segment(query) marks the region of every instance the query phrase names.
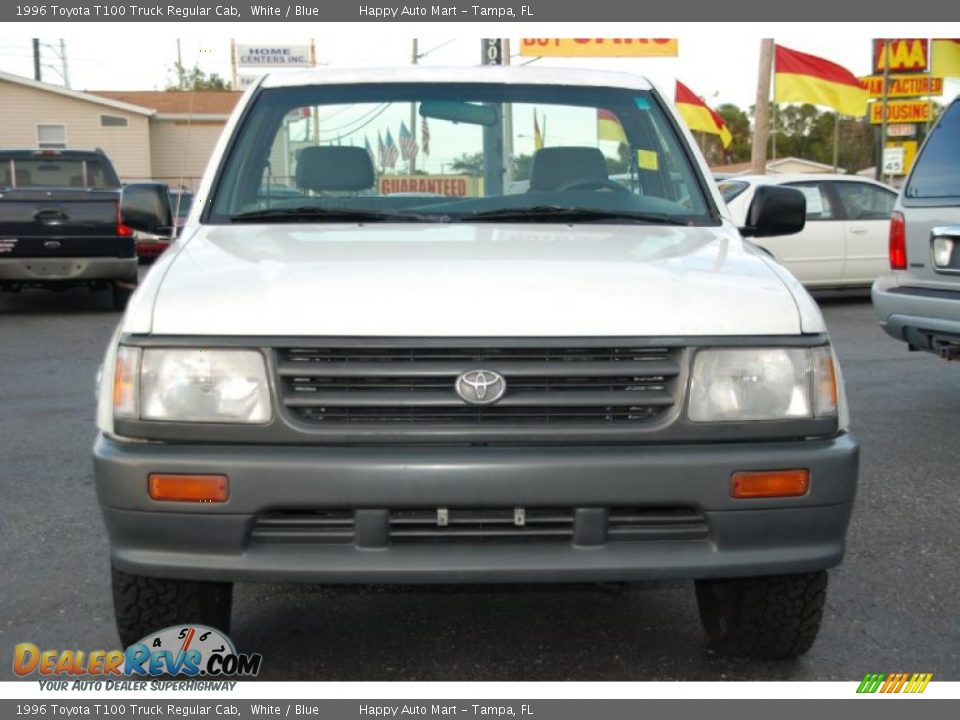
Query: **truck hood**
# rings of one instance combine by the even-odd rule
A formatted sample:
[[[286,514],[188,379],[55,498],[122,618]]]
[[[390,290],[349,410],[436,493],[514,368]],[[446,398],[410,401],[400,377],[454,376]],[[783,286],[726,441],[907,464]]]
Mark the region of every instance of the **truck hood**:
[[[793,335],[802,332],[800,312],[793,294],[769,262],[745,250],[739,237],[729,227],[703,228],[662,226],[453,224],[199,226],[182,245],[151,272],[126,322],[127,331],[169,335],[316,336],[447,336],[454,337],[762,335]]]

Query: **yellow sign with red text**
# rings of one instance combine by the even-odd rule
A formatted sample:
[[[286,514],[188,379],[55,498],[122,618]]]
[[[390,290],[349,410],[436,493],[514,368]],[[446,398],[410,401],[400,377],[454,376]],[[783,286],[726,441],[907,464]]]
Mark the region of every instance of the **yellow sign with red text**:
[[[676,57],[678,53],[678,39],[673,38],[521,38],[520,56],[582,57]]]
[[[932,103],[926,99],[918,101],[895,101],[887,103],[887,123],[925,123],[932,118]],[[883,102],[872,102],[869,107],[870,124],[878,125],[883,123]]]
[[[935,96],[942,96],[944,78],[925,75],[892,75],[888,79],[887,97],[896,98]],[[865,84],[872,98],[883,98],[883,76],[876,75],[860,78]]]
[[[381,195],[402,194],[417,194],[459,197],[474,196],[478,194],[478,188],[475,179],[469,176],[461,175],[384,175],[379,178],[378,188]]]

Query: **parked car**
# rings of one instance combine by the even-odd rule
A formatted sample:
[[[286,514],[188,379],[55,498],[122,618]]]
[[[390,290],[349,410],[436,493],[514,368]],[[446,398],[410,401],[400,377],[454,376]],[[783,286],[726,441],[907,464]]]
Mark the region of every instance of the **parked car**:
[[[876,278],[887,271],[887,238],[889,223],[897,192],[885,184],[856,176],[829,174],[822,175],[791,174],[779,175],[730,177],[718,184],[735,222],[744,224],[757,187],[772,184],[796,188],[804,194],[807,204],[806,225],[803,231],[795,235],[756,239],[755,244],[786,267],[808,288],[830,288],[869,287]]]
[[[805,200],[798,190],[768,184],[755,190],[750,225],[738,231],[673,105],[639,76],[565,69],[405,67],[386,70],[330,70],[266,76],[241,100],[197,193],[207,199],[202,213],[192,213],[177,253],[166,253],[136,294],[106,352],[100,388],[95,462],[98,496],[111,545],[114,605],[121,642],[128,645],[160,627],[193,621],[228,631],[233,582],[390,583],[542,583],[692,579],[707,636],[722,651],[762,657],[798,656],[812,646],[823,612],[828,568],[841,562],[857,479],[858,443],[851,434],[840,372],[818,306],[783,266],[745,246],[740,234],[759,238],[803,229]],[[483,154],[484,181],[466,198],[376,195],[376,168],[360,134],[324,143],[323,128],[409,120],[411,107],[430,126],[433,166],[465,154]],[[564,144],[535,149],[527,193],[505,193],[504,113],[530,118],[535,108],[562,130]],[[607,159],[619,157],[620,145],[596,139],[597,109],[617,115],[638,163],[629,188],[609,177]],[[310,107],[321,129],[320,142],[294,157],[275,157],[300,107]],[[263,188],[276,175],[295,177],[296,197],[272,198]]]
[[[162,232],[158,225],[170,226],[169,207],[165,186],[146,184],[128,185],[122,189],[118,176],[106,155],[101,150],[0,150],[0,289],[14,292],[35,288],[58,290],[81,286],[96,290],[111,290],[114,308],[123,310],[138,281],[133,223],[145,210],[150,212],[153,232]],[[135,220],[128,224],[128,214]]]
[[[169,196],[174,224],[172,230],[162,234],[143,233],[138,231],[134,233],[137,249],[137,256],[142,261],[153,261],[169,248],[174,239],[180,235],[190,211],[194,196],[193,192],[181,189],[169,189]]]
[[[177,234],[179,235],[192,208],[195,193],[191,191],[183,189],[170,189],[170,195],[171,205],[173,209]]]
[[[960,101],[955,100],[940,117],[924,144],[897,201],[889,228],[889,273],[877,279],[872,288],[872,300],[882,327],[892,337],[908,344],[909,349],[933,352],[947,359],[960,359],[960,213]]]

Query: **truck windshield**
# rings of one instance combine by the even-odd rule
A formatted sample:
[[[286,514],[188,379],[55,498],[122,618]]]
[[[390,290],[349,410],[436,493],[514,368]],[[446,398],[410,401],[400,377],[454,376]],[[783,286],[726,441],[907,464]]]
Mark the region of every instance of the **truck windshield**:
[[[24,159],[12,159],[0,162],[3,167],[3,186],[21,188],[37,187],[48,188],[72,188],[111,189],[119,187],[111,174],[98,160],[74,159],[53,156],[49,158],[43,157]]]
[[[547,85],[392,83],[262,89],[253,100],[219,172],[205,222],[343,222],[347,221],[474,222],[652,222],[660,224],[718,224],[713,210],[676,128],[652,93],[635,90]]]

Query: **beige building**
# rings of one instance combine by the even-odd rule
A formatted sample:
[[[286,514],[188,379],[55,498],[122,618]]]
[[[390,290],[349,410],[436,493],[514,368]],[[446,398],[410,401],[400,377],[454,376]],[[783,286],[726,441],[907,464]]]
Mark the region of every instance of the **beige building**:
[[[113,162],[122,181],[154,180],[188,188],[195,187],[207,165],[214,146],[241,93],[232,91],[177,92],[153,91],[77,91],[0,71],[0,148],[63,148],[82,149],[101,148]]]

